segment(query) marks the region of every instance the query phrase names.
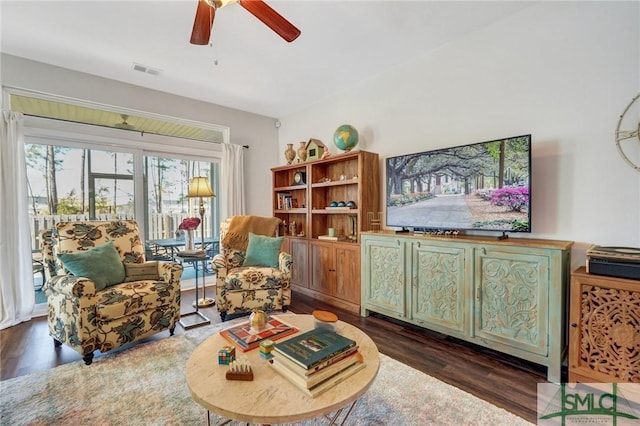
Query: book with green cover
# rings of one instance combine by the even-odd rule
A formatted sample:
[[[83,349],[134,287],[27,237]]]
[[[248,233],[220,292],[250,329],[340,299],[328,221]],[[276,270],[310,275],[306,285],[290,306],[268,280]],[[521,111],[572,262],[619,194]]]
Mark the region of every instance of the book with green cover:
[[[289,358],[306,369],[312,368],[316,365],[353,347],[356,346],[356,342],[329,329],[320,328],[311,330],[302,334],[275,344],[274,351],[283,355]]]

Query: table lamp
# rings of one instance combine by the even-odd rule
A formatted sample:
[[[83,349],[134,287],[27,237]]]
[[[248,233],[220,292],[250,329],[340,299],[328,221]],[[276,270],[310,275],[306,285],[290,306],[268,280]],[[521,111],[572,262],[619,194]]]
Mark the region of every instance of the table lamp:
[[[190,180],[187,197],[192,198],[200,198],[199,211],[201,222],[201,248],[205,257],[207,252],[204,252],[204,216],[205,210],[203,198],[210,198],[215,196],[209,184],[207,177],[195,177]],[[205,270],[203,270],[203,281],[202,298],[196,301],[199,307],[206,307],[215,304],[215,300],[211,298],[207,298],[205,292]]]

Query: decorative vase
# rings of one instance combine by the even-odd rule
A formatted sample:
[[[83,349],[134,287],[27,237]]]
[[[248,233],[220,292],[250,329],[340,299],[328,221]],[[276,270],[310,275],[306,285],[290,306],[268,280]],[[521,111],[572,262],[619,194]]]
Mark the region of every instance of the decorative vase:
[[[287,148],[284,153],[287,164],[292,164],[293,160],[294,160],[296,155],[296,151],[293,148],[293,144],[289,143],[288,145],[287,143]]]
[[[302,162],[306,161],[307,155],[306,147],[306,143],[305,141],[301,141],[299,147],[297,151],[298,155],[298,162]]]
[[[186,230],[184,234],[185,242],[185,251],[195,251],[195,247],[194,240],[195,236],[194,235],[194,230]]]
[[[261,310],[257,309],[252,312],[249,320],[251,328],[256,331],[260,331],[265,328],[268,321],[268,317],[266,313]]]

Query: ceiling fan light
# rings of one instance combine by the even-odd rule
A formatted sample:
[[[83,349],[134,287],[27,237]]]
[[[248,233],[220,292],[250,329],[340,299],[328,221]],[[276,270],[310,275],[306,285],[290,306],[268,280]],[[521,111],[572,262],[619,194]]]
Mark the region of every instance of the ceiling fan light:
[[[221,8],[231,3],[235,3],[239,0],[204,0],[208,5],[214,8]]]

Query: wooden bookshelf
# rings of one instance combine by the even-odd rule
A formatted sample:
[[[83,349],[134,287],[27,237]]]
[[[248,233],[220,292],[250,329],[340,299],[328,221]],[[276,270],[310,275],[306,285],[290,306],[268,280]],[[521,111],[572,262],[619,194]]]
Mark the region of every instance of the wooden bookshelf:
[[[292,286],[295,290],[355,313],[360,311],[360,233],[369,230],[368,212],[376,214],[380,211],[379,168],[379,154],[363,151],[353,151],[316,161],[296,163],[272,169],[273,205],[273,215],[281,219],[287,225],[283,232],[287,237],[284,247],[288,248],[293,256]],[[319,236],[328,234],[328,228],[334,228],[336,235],[346,236],[346,240],[336,241],[318,240]],[[332,201],[346,203],[351,200],[356,205],[352,208],[330,208]],[[305,183],[294,185],[294,177],[297,171],[305,174]],[[289,232],[289,225],[295,221],[297,229],[295,236]]]

